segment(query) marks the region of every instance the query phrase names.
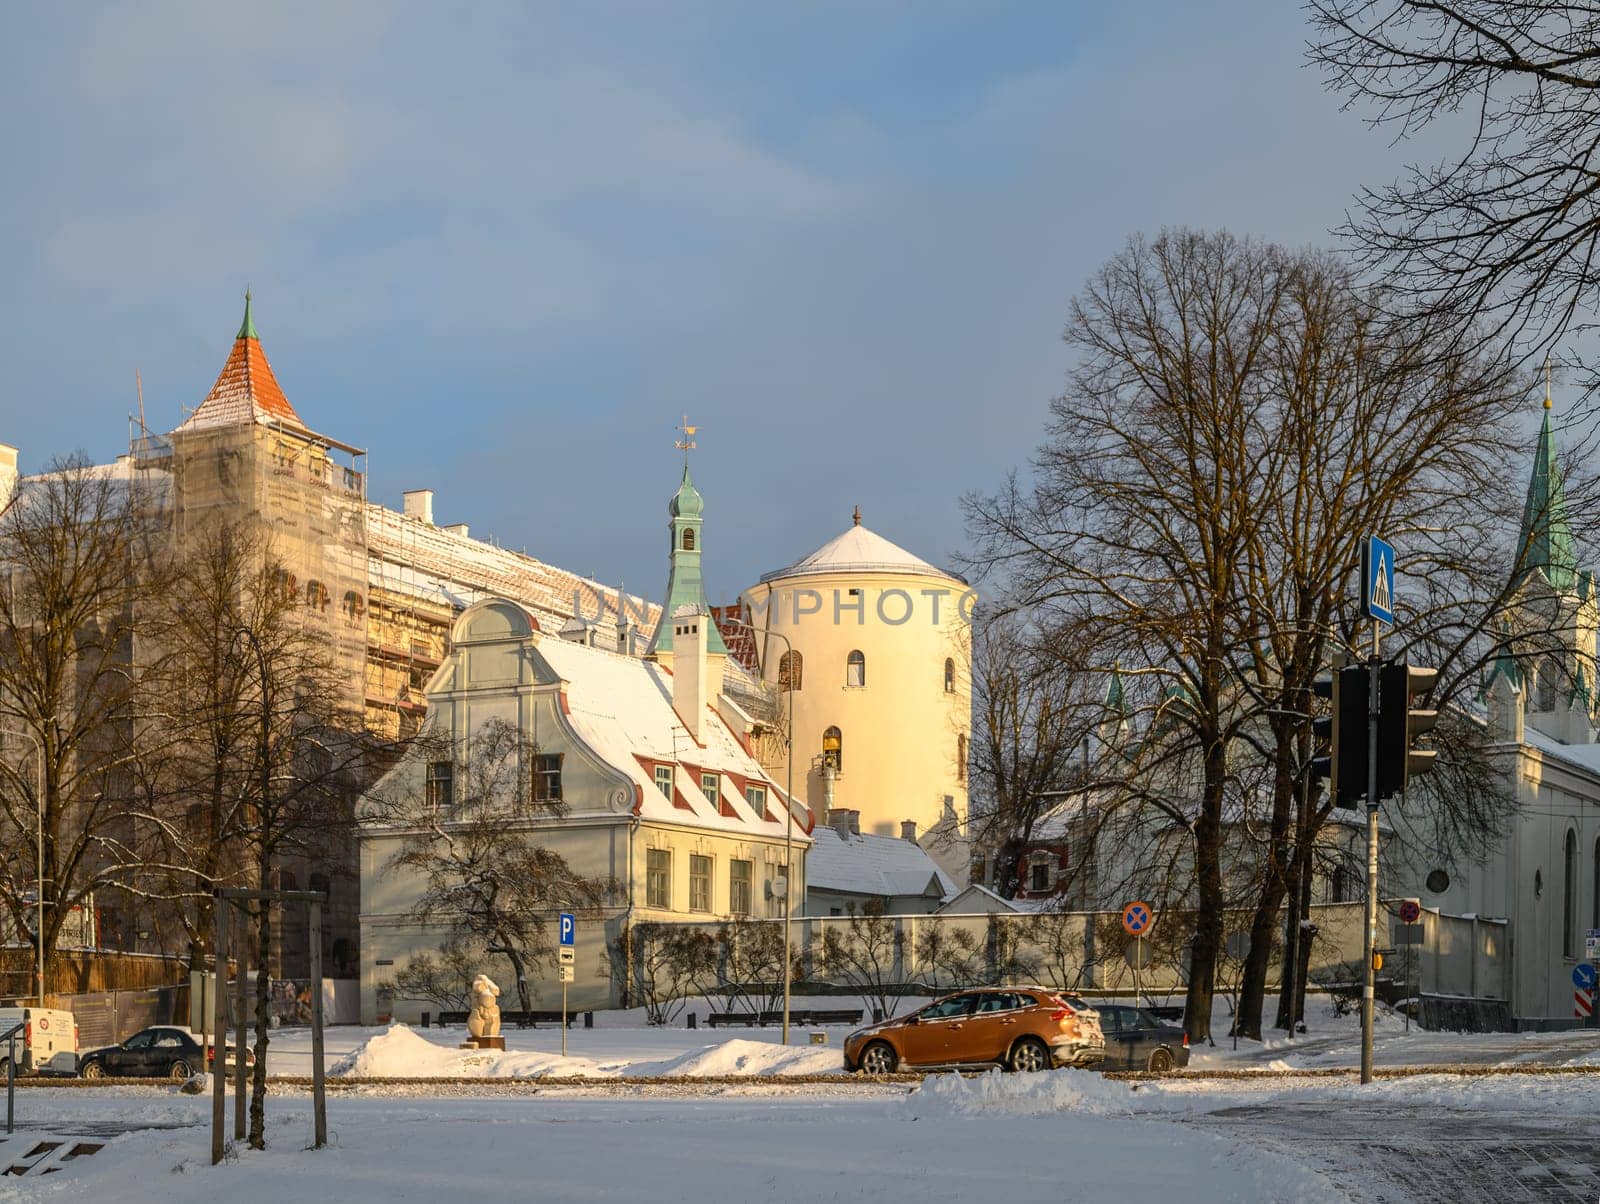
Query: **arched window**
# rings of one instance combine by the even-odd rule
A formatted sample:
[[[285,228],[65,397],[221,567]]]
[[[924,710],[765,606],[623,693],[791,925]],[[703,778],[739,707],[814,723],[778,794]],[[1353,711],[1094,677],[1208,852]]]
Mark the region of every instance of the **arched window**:
[[[1591,927],[1600,929],[1600,838],[1596,839],[1593,855],[1592,884],[1591,917]]]
[[[802,688],[803,668],[803,655],[797,651],[787,651],[779,657],[777,684],[780,691],[797,691]]]
[[[1570,829],[1566,833],[1564,851],[1562,938],[1563,956],[1576,959],[1577,953],[1576,931],[1577,925],[1577,841],[1575,832]]]
[[[686,527],[683,531],[681,545],[684,550],[688,551],[695,550],[696,545],[695,532],[692,527]]]
[[[968,739],[965,733],[958,734],[957,740],[956,761],[957,777],[959,782],[965,783],[967,778]]]
[[[1559,670],[1556,661],[1552,658],[1546,658],[1540,665],[1538,672],[1537,693],[1537,710],[1545,712],[1553,711],[1556,707],[1557,687]]]
[[[842,773],[842,735],[840,729],[836,726],[831,726],[824,731],[822,742],[822,753],[824,768],[831,766],[836,774]]]
[[[943,688],[946,693],[953,693],[955,689],[955,664],[952,658],[945,658],[943,672]]]
[[[865,656],[860,650],[852,650],[847,656],[846,687],[865,687]]]

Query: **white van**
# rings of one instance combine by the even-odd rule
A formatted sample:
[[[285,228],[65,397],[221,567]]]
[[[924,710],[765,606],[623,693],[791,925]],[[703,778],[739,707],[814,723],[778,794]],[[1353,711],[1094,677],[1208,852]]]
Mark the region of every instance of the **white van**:
[[[20,1023],[24,1026],[15,1039],[17,1075],[76,1075],[78,1058],[78,1029],[73,1015],[70,1011],[14,1006],[0,1008],[0,1034]],[[4,1081],[12,1043],[0,1039],[0,1084]]]

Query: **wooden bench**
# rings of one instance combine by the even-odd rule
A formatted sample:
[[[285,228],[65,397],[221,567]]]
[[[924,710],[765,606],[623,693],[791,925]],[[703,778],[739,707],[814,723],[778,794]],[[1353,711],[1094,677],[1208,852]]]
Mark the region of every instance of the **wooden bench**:
[[[863,1014],[862,1009],[791,1009],[790,1016],[791,1023],[801,1025],[854,1024],[861,1022]],[[783,1020],[783,1012],[776,1010],[758,1012],[712,1012],[707,1015],[707,1027],[742,1025],[746,1027],[780,1025]]]
[[[562,1014],[559,1010],[523,1012],[502,1010],[501,1015],[502,1027],[514,1026],[520,1028],[535,1026],[542,1023],[551,1024],[561,1023]],[[468,1016],[467,1011],[442,1011],[432,1017],[433,1023],[439,1027],[446,1027],[452,1024],[465,1024]],[[580,1013],[569,1011],[566,1018],[569,1028]]]

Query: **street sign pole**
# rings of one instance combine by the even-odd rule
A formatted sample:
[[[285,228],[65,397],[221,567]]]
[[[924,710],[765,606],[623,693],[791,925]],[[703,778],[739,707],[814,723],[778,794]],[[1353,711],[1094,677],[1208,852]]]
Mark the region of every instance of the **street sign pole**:
[[[1365,963],[1362,1016],[1361,1084],[1372,1082],[1375,1011],[1376,960],[1378,955],[1378,760],[1380,689],[1380,652],[1382,623],[1394,621],[1394,548],[1376,537],[1369,537],[1363,545],[1362,583],[1363,608],[1372,621],[1372,650],[1369,662],[1367,812],[1367,875]]]
[[[560,913],[558,922],[559,928],[559,955],[560,963],[558,969],[562,993],[561,1044],[562,1057],[567,1056],[568,998],[568,984],[572,977],[575,958],[575,915],[571,913]]]

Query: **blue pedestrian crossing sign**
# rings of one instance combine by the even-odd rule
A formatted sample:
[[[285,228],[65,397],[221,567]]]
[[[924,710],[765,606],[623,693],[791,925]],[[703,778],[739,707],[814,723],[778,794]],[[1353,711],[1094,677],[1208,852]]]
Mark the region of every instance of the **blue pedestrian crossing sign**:
[[[1363,608],[1369,617],[1389,625],[1394,624],[1394,587],[1395,549],[1385,541],[1375,536],[1369,536],[1363,547],[1362,568]]]
[[[1572,975],[1574,986],[1579,989],[1589,991],[1594,990],[1597,980],[1597,972],[1596,967],[1588,963],[1579,963],[1573,968]]]
[[[575,945],[575,917],[573,913],[559,913],[559,945],[570,947]]]

